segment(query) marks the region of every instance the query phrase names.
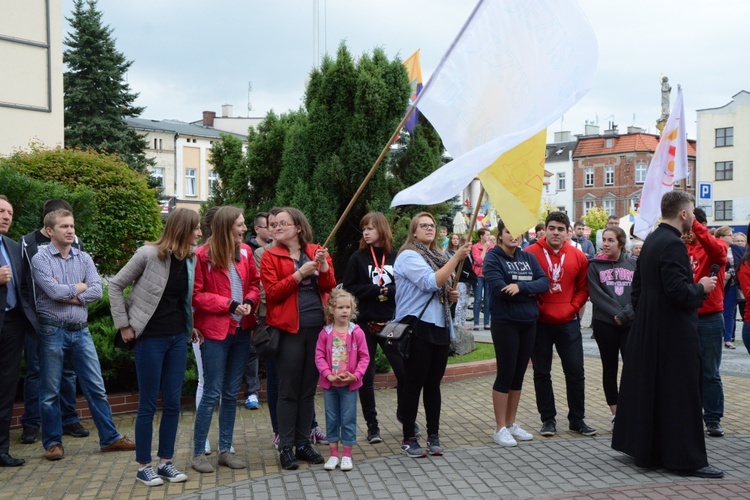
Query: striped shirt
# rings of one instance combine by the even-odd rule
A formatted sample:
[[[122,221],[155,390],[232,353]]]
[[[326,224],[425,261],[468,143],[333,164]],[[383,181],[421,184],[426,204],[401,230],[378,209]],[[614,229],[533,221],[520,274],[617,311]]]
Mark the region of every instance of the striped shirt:
[[[36,305],[37,313],[40,318],[48,318],[62,322],[86,322],[88,317],[87,304],[99,300],[102,296],[101,279],[91,258],[87,253],[72,246],[66,258],[59,251],[52,243],[39,250],[32,260],[32,267],[33,279],[37,289],[37,300]],[[76,283],[85,283],[89,288],[82,293],[76,296]],[[81,304],[71,304],[66,302],[76,297]]]

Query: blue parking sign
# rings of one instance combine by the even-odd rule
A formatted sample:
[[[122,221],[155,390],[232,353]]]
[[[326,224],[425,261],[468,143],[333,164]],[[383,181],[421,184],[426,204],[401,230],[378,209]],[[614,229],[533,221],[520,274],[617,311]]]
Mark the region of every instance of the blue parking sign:
[[[698,196],[699,200],[712,200],[712,183],[708,182],[701,182],[698,186]]]

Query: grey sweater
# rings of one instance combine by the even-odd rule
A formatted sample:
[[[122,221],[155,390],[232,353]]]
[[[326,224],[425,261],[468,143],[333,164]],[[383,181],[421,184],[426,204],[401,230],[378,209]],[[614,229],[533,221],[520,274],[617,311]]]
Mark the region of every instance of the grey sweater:
[[[636,263],[623,252],[617,261],[611,260],[603,254],[597,255],[589,264],[588,273],[589,293],[590,299],[594,307],[593,312],[593,318],[616,326],[615,315],[620,320],[623,326],[629,326],[634,316],[634,311],[631,302],[631,286]]]

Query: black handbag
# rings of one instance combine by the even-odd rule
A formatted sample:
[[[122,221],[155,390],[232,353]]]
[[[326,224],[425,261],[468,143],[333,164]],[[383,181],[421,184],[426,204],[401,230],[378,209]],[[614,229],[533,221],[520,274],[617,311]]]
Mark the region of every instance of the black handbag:
[[[278,328],[269,325],[264,322],[262,322],[253,333],[251,339],[251,344],[255,349],[259,356],[266,358],[270,358],[275,357],[278,352],[280,340],[281,332]]]
[[[435,294],[433,293],[424,306],[419,315],[414,322],[400,322],[390,321],[375,335],[385,340],[385,347],[397,352],[404,359],[409,359],[411,338],[413,332]]]

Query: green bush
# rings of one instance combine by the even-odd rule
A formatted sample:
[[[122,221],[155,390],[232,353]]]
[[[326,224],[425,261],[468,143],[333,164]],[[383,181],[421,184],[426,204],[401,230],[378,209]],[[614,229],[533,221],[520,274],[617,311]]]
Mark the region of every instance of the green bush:
[[[391,366],[387,358],[383,352],[380,346],[377,346],[376,356],[375,361],[375,373],[387,373],[391,370]]]
[[[14,209],[14,218],[8,236],[17,241],[24,235],[36,230],[42,226],[42,212],[44,203],[50,199],[64,199],[70,203],[76,215],[76,225],[79,232],[84,231],[91,226],[93,214],[95,210],[95,191],[85,186],[78,186],[74,188],[54,182],[37,180],[22,174],[15,169],[0,162],[0,193],[7,196]]]
[[[148,187],[146,175],[135,172],[115,156],[88,151],[60,148],[48,150],[36,148],[29,152],[18,152],[9,157],[0,158],[0,168],[4,167],[39,181],[48,181],[64,186],[75,193],[79,188],[94,192],[87,206],[74,206],[77,219],[89,210],[91,214],[91,222],[79,227],[78,232],[102,275],[114,274],[128,261],[138,247],[146,240],[152,240],[159,236],[162,224],[155,190]],[[41,213],[41,209],[32,209],[35,218]],[[23,202],[22,197],[15,202]],[[14,207],[16,212],[23,211]]]

